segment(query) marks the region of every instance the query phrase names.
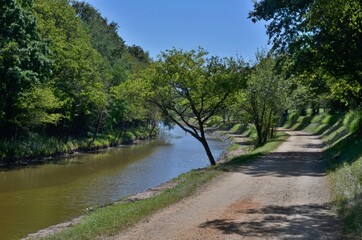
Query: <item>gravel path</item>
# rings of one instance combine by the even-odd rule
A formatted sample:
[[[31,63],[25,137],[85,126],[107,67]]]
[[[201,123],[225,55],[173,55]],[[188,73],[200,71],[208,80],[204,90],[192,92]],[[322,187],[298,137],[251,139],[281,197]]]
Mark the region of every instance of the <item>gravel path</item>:
[[[234,239],[342,239],[335,215],[329,203],[329,192],[326,180],[326,176],[321,163],[321,153],[322,145],[321,140],[314,136],[298,131],[286,131],[292,136],[275,151],[247,165],[236,168],[224,173],[221,177],[216,179],[207,187],[194,196],[186,199],[159,212],[130,229],[112,238],[114,239]]]

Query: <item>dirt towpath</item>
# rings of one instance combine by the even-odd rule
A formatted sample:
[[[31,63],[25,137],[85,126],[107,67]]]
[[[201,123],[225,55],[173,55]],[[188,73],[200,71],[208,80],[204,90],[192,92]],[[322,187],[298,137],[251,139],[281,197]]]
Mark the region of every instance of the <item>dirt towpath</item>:
[[[319,138],[299,131],[287,131],[291,136],[275,151],[249,164],[235,168],[216,179],[207,187],[194,196],[186,199],[159,212],[130,229],[115,236],[111,239],[240,239],[342,239],[335,215],[329,203],[330,199],[326,178],[326,174],[322,167],[321,158],[322,143]]]

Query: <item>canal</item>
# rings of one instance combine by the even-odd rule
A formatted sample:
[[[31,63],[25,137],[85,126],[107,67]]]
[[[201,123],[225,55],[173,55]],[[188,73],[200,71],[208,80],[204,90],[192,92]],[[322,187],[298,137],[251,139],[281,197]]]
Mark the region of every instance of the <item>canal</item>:
[[[142,191],[158,185],[192,169],[208,166],[209,162],[201,144],[179,128],[168,131],[163,131],[157,139],[143,142],[139,144],[105,150],[93,153],[82,153],[76,154],[71,158],[59,160],[45,164],[4,171],[0,171],[0,239],[18,239],[43,228],[69,220],[85,213],[87,207],[102,205],[115,201],[127,195]],[[209,139],[209,143],[215,158],[219,157],[228,144],[217,139]]]

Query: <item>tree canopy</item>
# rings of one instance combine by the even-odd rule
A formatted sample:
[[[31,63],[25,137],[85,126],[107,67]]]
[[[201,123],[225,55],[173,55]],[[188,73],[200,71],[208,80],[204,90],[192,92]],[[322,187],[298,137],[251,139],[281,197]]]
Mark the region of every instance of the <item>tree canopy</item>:
[[[361,50],[362,46],[362,3],[358,0],[338,0],[334,1],[322,0],[313,1],[309,0],[287,1],[265,0],[254,3],[254,9],[248,16],[254,21],[264,20],[268,21],[267,32],[273,44],[273,50],[280,55],[282,63],[289,62],[290,71],[294,74],[299,74],[304,73],[311,74],[315,74],[326,81],[329,91],[333,98],[348,105],[358,105],[362,98],[362,89],[361,91],[362,77],[361,71],[362,63],[362,54]],[[285,61],[288,59],[292,61]]]
[[[118,123],[112,120],[117,109],[121,108],[124,103],[114,96],[112,88],[116,88],[132,74],[146,67],[150,62],[148,53],[138,46],[127,46],[117,32],[117,24],[110,22],[89,4],[82,2],[63,0],[7,0],[0,3],[0,104],[0,127],[1,139],[12,139],[16,142],[18,138],[26,137],[31,131],[58,137],[66,142],[72,137],[85,137],[92,135],[94,139],[99,132],[114,131]],[[132,123],[143,124],[147,119],[139,119],[135,116],[130,118]]]
[[[0,85],[0,132],[5,136],[10,136],[15,134],[16,128],[23,127],[23,123],[19,118],[21,114],[23,116],[27,113],[22,111],[22,100],[25,96],[29,96],[40,84],[46,84],[50,73],[51,62],[48,57],[49,53],[47,43],[43,41],[39,34],[36,19],[31,10],[33,6],[31,1],[6,0],[0,3],[0,76],[1,80]]]
[[[207,52],[202,49],[187,51],[173,49],[162,53],[158,60],[145,70],[141,77],[138,84],[144,86],[146,100],[158,107],[164,117],[169,119],[176,124],[186,132],[190,134],[202,143],[209,158],[211,165],[216,163],[207,142],[205,134],[205,125],[207,121],[225,107],[226,100],[241,86],[243,79],[240,73],[243,68],[240,63],[232,59],[222,59],[215,57],[207,58]]]

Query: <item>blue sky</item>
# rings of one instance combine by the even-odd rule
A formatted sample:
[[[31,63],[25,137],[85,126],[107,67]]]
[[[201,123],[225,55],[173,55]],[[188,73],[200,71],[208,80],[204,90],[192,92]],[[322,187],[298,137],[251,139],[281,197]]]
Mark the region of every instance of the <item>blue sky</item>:
[[[257,49],[268,48],[267,44],[268,38],[265,32],[265,23],[252,23],[250,19],[247,19],[248,12],[252,10],[252,4],[251,0],[86,0],[102,13],[101,14],[109,20],[118,23],[120,36],[125,40],[128,45],[136,44],[148,51],[153,59],[161,51],[174,47],[186,50],[194,49],[200,46],[209,51],[211,55],[216,55],[222,57],[241,56],[246,60],[252,59]]]

